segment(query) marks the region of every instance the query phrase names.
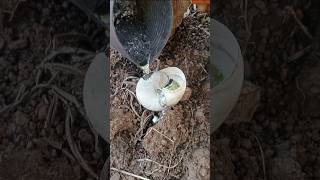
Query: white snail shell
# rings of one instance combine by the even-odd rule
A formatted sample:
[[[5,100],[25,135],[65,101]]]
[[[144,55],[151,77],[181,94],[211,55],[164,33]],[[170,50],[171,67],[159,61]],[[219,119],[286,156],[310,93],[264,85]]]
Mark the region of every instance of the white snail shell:
[[[142,78],[139,79],[136,89],[136,95],[139,102],[143,107],[152,111],[160,111],[164,110],[167,106],[172,106],[178,103],[184,94],[186,87],[186,78],[183,72],[179,68],[175,67],[169,67],[164,69],[163,69],[153,73],[150,78],[146,80]],[[171,86],[174,88],[167,88],[163,86],[167,83],[169,79],[172,79],[176,86]]]

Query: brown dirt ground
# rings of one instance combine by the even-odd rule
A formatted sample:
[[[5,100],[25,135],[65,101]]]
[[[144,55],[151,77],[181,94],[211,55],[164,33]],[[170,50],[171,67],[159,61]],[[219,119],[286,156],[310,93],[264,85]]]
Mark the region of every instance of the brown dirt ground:
[[[272,179],[319,179],[320,156],[319,105],[320,101],[319,96],[319,39],[319,5],[318,1],[286,1],[278,0],[266,1],[262,0],[242,1],[225,0],[216,2],[213,16],[223,22],[234,32],[240,43],[244,55],[246,79],[257,85],[261,88],[261,99],[257,110],[251,120],[232,124],[225,124],[213,134],[212,153],[214,178],[218,180],[237,180],[243,179],[247,180]],[[302,22],[313,36],[309,38],[307,34],[296,21],[293,14],[285,7],[292,7],[297,19]],[[307,51],[302,50],[309,46],[313,47]],[[303,56],[297,56],[301,51]]]
[[[209,101],[208,97],[209,93],[208,73],[209,39],[209,24],[206,14],[198,13],[184,19],[181,25],[167,45],[159,58],[159,67],[160,69],[170,66],[176,66],[183,70],[187,78],[187,86],[190,88],[186,94],[185,99],[169,109],[159,123],[151,127],[145,129],[147,120],[153,113],[140,106],[130,91],[135,92],[135,86],[137,82],[137,78],[128,79],[127,77],[131,76],[140,77],[142,72],[127,60],[123,58],[116,52],[112,50],[111,55],[111,72],[110,76],[111,92],[111,167],[126,171],[134,174],[153,179],[188,179],[192,180],[209,179]],[[131,177],[112,171],[111,176],[112,180],[121,179],[129,179]],[[156,69],[156,60],[152,65],[152,69]],[[151,160],[156,162],[151,162],[145,159]]]
[[[57,0],[27,1],[6,0],[0,2],[0,120],[1,124],[0,131],[0,179],[7,180],[23,179],[27,180],[42,179],[93,179],[80,165],[68,146],[65,124],[67,106],[66,101],[70,105],[74,119],[70,132],[73,142],[86,162],[98,176],[106,158],[102,155],[106,148],[94,143],[98,142],[85,119],[80,112],[70,101],[66,99],[67,93],[82,103],[82,94],[83,76],[91,61],[92,55],[97,51],[103,50],[107,40],[103,30],[98,28],[86,15],[69,2]],[[79,47],[88,51],[84,53],[75,52]],[[49,82],[51,83],[45,87],[37,86]],[[55,63],[59,66],[50,66],[50,63]],[[52,57],[45,62],[46,57]],[[57,56],[50,56],[56,52]],[[61,90],[65,91],[61,96]],[[44,67],[39,66],[44,63]],[[82,106],[80,102],[80,110]]]

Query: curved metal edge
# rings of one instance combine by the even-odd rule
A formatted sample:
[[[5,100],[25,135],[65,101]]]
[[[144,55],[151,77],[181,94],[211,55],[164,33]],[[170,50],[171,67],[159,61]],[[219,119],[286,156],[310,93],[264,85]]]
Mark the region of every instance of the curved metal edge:
[[[109,140],[109,118],[108,114],[109,104],[109,90],[108,85],[109,81],[108,76],[109,78],[108,69],[108,57],[103,53],[101,53],[96,55],[88,69],[85,78],[83,89],[83,99],[85,110],[89,119],[90,123],[93,127],[104,140],[108,142]]]

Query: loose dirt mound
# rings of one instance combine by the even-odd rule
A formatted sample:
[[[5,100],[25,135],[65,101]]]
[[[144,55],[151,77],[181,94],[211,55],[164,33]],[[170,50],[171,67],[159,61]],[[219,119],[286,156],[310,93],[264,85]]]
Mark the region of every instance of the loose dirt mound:
[[[190,125],[190,121],[186,121],[187,117],[183,114],[184,112],[181,105],[177,105],[171,109],[166,112],[164,116],[159,123],[152,127],[146,135],[145,135],[143,143],[144,149],[153,157],[157,159],[165,158],[170,150],[170,149],[175,148],[184,143],[190,138],[190,131],[191,127]]]

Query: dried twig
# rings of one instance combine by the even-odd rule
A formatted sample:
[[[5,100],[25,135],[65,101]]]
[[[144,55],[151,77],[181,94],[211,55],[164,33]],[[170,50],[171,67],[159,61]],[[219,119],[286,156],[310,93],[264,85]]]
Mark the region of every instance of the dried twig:
[[[150,179],[137,175],[134,174],[126,171],[121,170],[111,167],[110,169],[114,171],[116,171],[120,173],[128,175],[142,180],[150,180]]]

